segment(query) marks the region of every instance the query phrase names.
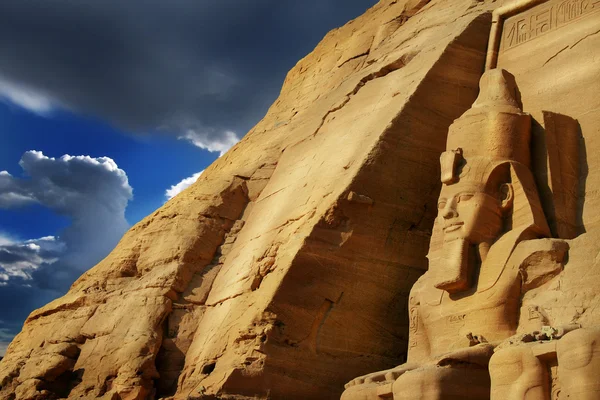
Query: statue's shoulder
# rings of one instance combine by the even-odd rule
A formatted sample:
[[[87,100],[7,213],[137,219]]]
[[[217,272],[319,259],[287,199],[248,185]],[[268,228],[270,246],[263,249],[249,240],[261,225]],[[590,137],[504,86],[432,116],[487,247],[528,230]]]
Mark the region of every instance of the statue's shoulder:
[[[566,240],[559,239],[542,238],[522,241],[516,246],[509,260],[512,267],[517,269],[522,277],[523,289],[525,291],[535,288],[546,282],[556,276],[563,270],[569,248],[569,244]]]
[[[410,307],[413,307],[421,305],[428,305],[432,306],[439,305],[443,296],[443,290],[437,289],[434,285],[433,273],[431,271],[427,271],[416,281],[411,290],[409,299]]]
[[[424,292],[430,291],[434,289],[439,292],[439,289],[435,289],[434,284],[434,280],[433,271],[429,270],[422,274],[413,285],[411,289],[411,297],[418,297]]]

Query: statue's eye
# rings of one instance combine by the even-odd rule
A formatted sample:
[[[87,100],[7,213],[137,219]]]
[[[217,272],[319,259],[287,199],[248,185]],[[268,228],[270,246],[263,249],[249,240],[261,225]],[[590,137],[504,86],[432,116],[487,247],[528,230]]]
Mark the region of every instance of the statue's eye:
[[[445,208],[446,204],[446,200],[440,200],[438,203],[438,209],[442,209]]]
[[[473,196],[473,194],[460,194],[458,198],[458,202],[465,201],[466,201],[470,200]]]

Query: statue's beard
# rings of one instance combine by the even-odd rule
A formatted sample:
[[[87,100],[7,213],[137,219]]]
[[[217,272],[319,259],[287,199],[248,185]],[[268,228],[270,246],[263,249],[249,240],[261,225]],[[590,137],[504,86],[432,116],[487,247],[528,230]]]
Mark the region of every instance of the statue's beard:
[[[444,241],[442,249],[441,268],[437,271],[436,282],[435,286],[450,293],[454,293],[466,290],[470,287],[469,248],[470,242],[464,238],[458,238],[450,241]]]

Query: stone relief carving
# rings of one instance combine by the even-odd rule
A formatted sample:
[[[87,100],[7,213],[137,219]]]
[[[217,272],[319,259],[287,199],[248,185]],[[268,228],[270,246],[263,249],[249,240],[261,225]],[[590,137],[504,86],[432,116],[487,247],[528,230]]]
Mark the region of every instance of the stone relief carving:
[[[358,377],[347,384],[342,399],[439,399],[458,398],[481,399],[526,399],[575,398],[579,399],[600,398],[600,383],[593,371],[600,366],[600,358],[594,354],[600,350],[600,330],[580,329],[580,325],[550,326],[542,309],[531,305],[522,309],[522,294],[548,283],[561,273],[569,248],[567,241],[554,238],[545,215],[532,168],[531,152],[532,118],[521,110],[518,90],[513,76],[505,70],[494,69],[486,71],[480,80],[480,94],[473,106],[450,126],[446,150],[440,157],[442,187],[429,252],[429,270],[414,284],[409,301],[409,347],[407,363],[392,369]],[[562,177],[554,167],[550,178],[571,188],[578,178],[566,165],[577,159],[577,154],[564,157]],[[555,206],[557,215],[572,215],[564,211],[571,206],[573,193],[557,190]],[[571,223],[555,219],[563,238],[573,237],[573,230],[560,228]],[[545,112],[548,121],[564,121],[569,118]],[[560,127],[571,126],[577,122],[571,120]],[[562,149],[577,152],[576,146]],[[553,136],[555,124],[550,124]]]
[[[600,0],[516,0],[494,10],[492,18],[493,22],[488,47],[488,53],[486,59],[486,69],[496,68],[499,53],[505,52],[592,14],[600,11]]]

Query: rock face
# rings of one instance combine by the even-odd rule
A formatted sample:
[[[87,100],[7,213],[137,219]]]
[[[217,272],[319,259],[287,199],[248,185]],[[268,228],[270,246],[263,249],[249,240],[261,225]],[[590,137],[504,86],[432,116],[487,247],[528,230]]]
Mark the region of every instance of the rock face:
[[[512,92],[518,115],[527,116],[534,143],[529,169],[539,193],[538,211],[547,223],[539,234],[547,237],[536,251],[522,285],[528,288],[518,299],[514,333],[527,333],[532,326],[599,326],[595,297],[600,281],[595,265],[600,246],[594,234],[598,222],[600,175],[593,156],[600,126],[598,4],[591,0],[551,1],[535,8],[579,3],[578,12],[525,31],[520,15],[531,12],[540,24],[546,9],[500,7],[507,2],[456,0],[383,0],[360,17],[329,33],[315,49],[289,72],[279,97],[265,116],[235,147],[209,167],[195,184],[133,227],[109,256],[77,280],[65,296],[32,313],[0,364],[0,399],[94,398],[119,399],[173,398],[178,399],[338,399],[346,382],[357,376],[394,367],[413,357],[414,324],[411,288],[427,268],[428,248],[435,249],[440,179],[440,154],[445,151],[448,128],[476,101],[491,32],[499,32],[488,56],[488,66],[504,68],[514,75],[520,93]],[[474,346],[484,340],[476,329],[451,346],[434,326],[427,337],[441,349],[482,348],[484,362],[473,381],[489,383],[487,362],[495,346]],[[469,283],[470,269],[457,264],[437,285],[439,291],[463,290]],[[442,176],[454,181],[454,166],[464,158],[457,152],[446,155]],[[594,331],[578,329],[594,339]],[[364,388],[364,379],[353,386]]]

